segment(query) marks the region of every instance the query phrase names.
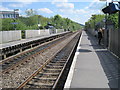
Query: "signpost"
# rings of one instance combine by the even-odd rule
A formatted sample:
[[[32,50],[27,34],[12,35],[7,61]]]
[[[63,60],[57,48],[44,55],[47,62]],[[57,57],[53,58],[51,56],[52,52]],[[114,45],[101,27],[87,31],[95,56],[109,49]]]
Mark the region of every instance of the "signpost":
[[[12,22],[14,23],[10,23],[13,24],[19,24],[16,22]]]

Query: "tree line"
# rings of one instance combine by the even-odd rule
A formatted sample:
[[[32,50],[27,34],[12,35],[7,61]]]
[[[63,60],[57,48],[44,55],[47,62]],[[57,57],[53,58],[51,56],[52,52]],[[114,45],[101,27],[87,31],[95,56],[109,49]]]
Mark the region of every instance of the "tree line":
[[[2,21],[2,28],[0,28],[0,31],[7,31],[12,30],[16,29],[14,28],[15,26],[17,31],[18,30],[34,30],[41,29],[45,29],[49,22],[53,27],[54,25],[54,28],[59,29],[64,29],[68,30],[66,29],[72,30],[72,31],[81,29],[83,27],[78,23],[73,21],[68,18],[64,18],[59,15],[56,15],[52,17],[48,18],[41,15],[33,15],[32,13],[32,16],[29,12],[30,15],[28,17],[24,17],[20,16],[20,17],[16,19],[10,18],[3,18]],[[12,24],[15,22],[17,22],[17,24]],[[40,27],[38,27],[38,24],[40,24]]]
[[[103,14],[98,14],[92,15],[92,16],[85,24],[85,29],[89,29],[87,28],[92,29],[96,29],[96,30],[100,28],[105,28],[105,24],[106,24],[110,23],[114,25],[114,29],[118,29],[118,13],[114,14],[108,15],[107,16]]]

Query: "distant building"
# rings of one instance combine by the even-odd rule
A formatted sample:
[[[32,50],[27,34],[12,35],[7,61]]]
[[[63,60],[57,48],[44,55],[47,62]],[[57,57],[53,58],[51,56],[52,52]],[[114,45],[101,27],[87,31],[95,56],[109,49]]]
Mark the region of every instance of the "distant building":
[[[18,12],[10,11],[0,11],[0,18],[18,18],[19,17],[19,13]]]

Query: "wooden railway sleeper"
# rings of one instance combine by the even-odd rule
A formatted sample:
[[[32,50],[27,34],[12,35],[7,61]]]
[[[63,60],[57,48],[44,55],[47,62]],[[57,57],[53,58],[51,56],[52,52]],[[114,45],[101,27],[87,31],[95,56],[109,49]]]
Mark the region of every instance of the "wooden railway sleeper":
[[[64,66],[58,66],[60,65],[54,66],[50,65],[46,65],[46,67],[51,68],[62,68]]]
[[[46,75],[55,75],[55,76],[60,74],[58,73],[44,73],[40,72],[39,74]]]
[[[43,86],[52,87],[54,83],[43,83],[35,82],[37,83],[33,82],[29,82],[28,84],[30,84],[40,86],[45,87]]]
[[[58,61],[60,60],[54,60],[56,61],[51,61],[51,63],[65,63],[67,61],[60,61],[62,60]]]
[[[54,70],[50,70],[46,71],[48,70],[44,70],[44,72],[49,73],[49,71],[54,71]],[[32,79],[33,75],[29,77],[26,81],[27,81],[31,79]],[[20,88],[27,82],[25,82],[21,85],[20,86],[19,88]],[[37,75],[38,70],[37,72],[35,72],[34,77],[36,73]],[[57,71],[55,71],[55,73],[58,72],[58,68]],[[61,71],[60,69],[59,73]],[[52,73],[53,73],[54,72],[52,72]]]

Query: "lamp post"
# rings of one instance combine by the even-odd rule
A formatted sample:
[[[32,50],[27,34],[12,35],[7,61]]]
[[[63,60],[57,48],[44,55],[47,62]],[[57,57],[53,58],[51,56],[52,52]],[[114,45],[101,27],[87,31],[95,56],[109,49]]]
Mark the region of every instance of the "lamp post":
[[[40,22],[40,16],[38,16],[38,28],[39,30],[41,25]]]
[[[95,32],[95,15],[91,15],[93,16],[94,24],[94,28],[93,26]]]
[[[104,37],[104,47],[108,47],[109,39],[109,32],[107,28],[107,17],[108,17],[106,12],[105,17],[103,20],[104,24],[105,24]],[[106,8],[107,6],[107,0],[99,0],[102,1],[106,1]]]
[[[15,13],[15,11],[19,11],[19,9],[14,9],[14,28],[16,31],[15,19],[16,21],[17,15]]]
[[[104,24],[102,24],[102,26],[105,30],[106,28],[106,18],[105,18],[102,20]]]
[[[107,14],[105,14],[105,29],[107,29]],[[102,1],[106,1],[106,8],[107,6],[107,0],[99,0]]]
[[[42,25],[38,24],[38,27],[40,31],[40,26]]]
[[[63,25],[62,28],[63,30]]]

